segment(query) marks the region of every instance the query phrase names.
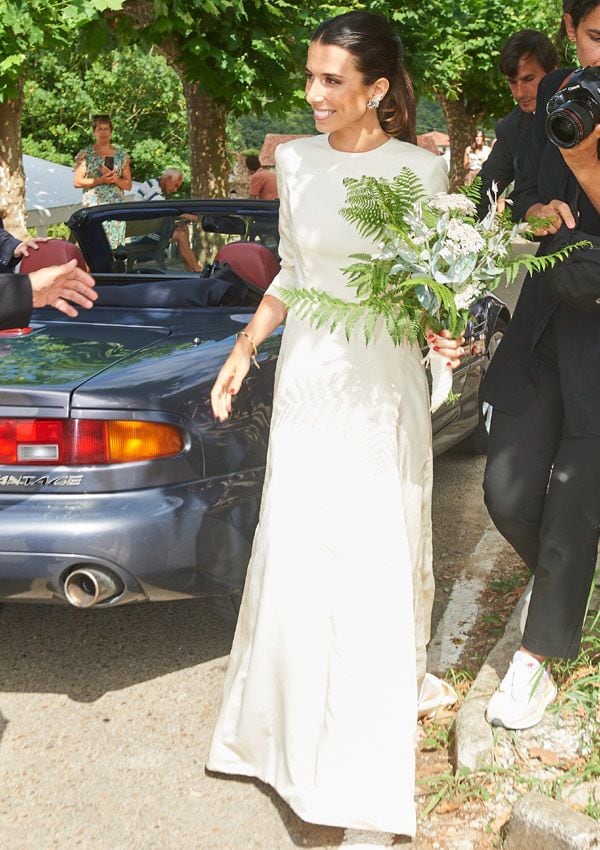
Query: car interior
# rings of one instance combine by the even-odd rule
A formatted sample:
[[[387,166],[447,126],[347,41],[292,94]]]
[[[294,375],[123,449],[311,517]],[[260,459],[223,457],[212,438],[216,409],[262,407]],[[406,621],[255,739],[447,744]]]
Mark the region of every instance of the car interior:
[[[121,222],[123,235],[121,243],[111,251],[110,270],[98,273],[93,270],[99,298],[96,305],[159,308],[256,306],[279,270],[278,239],[275,216],[253,216],[250,211],[244,215],[216,213],[185,217],[163,216]],[[76,254],[83,267],[87,267],[79,246],[64,240],[50,240],[44,247],[62,262]],[[190,271],[185,264],[173,235],[176,228],[186,229],[189,245],[202,268],[201,272]],[[40,255],[41,266],[47,264]]]

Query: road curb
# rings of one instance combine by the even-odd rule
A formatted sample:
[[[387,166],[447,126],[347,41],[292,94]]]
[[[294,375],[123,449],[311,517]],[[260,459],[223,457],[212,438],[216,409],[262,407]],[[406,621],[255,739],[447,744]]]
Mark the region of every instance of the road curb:
[[[457,769],[466,768],[472,771],[477,771],[493,763],[494,752],[493,731],[485,719],[485,709],[489,700],[506,672],[513,654],[518,647],[521,639],[520,617],[525,604],[525,591],[521,596],[505,628],[504,634],[490,652],[470,688],[457,714],[455,730],[455,757]],[[526,592],[530,588],[531,582],[527,585]]]
[[[455,760],[457,769],[466,768],[475,772],[493,764],[494,757],[493,731],[485,719],[485,710],[487,703],[507,669],[515,649],[519,647],[521,636],[520,620],[526,597],[524,592],[509,619],[502,637],[490,652],[475,679],[457,715],[455,729]],[[513,807],[503,850],[600,850],[600,827],[594,819],[575,811],[570,805],[533,792],[522,797]],[[530,589],[531,581],[526,589]]]
[[[529,793],[519,800],[513,809],[503,850],[581,850],[598,850],[600,846],[600,828],[595,820],[574,810],[567,805],[537,793]]]

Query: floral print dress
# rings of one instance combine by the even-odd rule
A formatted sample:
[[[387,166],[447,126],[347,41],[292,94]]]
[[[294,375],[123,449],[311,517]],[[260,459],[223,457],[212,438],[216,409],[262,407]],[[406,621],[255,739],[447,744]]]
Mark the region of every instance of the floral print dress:
[[[108,203],[116,203],[121,201],[124,195],[123,190],[113,184],[102,184],[83,191],[81,204],[85,207]],[[85,177],[102,177],[104,160],[96,151],[92,144],[78,152],[75,165],[79,165],[83,159],[86,163],[86,170]],[[123,243],[125,235],[125,222],[115,221],[107,221],[103,226],[108,238],[112,250]],[[114,169],[120,178],[123,174],[123,169],[130,159],[129,154],[123,150],[115,147],[114,162]]]

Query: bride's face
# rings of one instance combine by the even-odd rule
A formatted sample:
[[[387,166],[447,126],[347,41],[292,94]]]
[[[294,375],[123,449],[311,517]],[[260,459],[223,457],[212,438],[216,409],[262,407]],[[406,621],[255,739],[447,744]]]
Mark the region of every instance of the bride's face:
[[[387,88],[387,81],[378,80],[370,86],[365,85],[362,74],[357,68],[352,54],[343,48],[333,45],[326,45],[319,42],[312,42],[309,47],[307,60],[305,94],[306,99],[312,108],[316,126],[319,131],[329,133],[350,127],[363,128],[371,128],[379,124],[376,111],[367,109],[367,102],[371,96],[383,96]]]

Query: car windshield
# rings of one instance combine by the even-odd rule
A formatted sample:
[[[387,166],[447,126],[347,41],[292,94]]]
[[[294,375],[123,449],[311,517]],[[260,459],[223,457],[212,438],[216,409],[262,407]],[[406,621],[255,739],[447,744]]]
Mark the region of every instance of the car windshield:
[[[120,219],[116,213],[102,223],[111,255],[109,271],[117,273],[135,273],[139,274],[159,272],[174,273],[200,271],[214,263],[220,251],[227,245],[237,242],[254,242],[264,245],[277,256],[278,238],[276,216],[261,216],[249,214],[208,212],[202,214],[184,213],[177,215],[157,215],[151,218],[134,218]]]

